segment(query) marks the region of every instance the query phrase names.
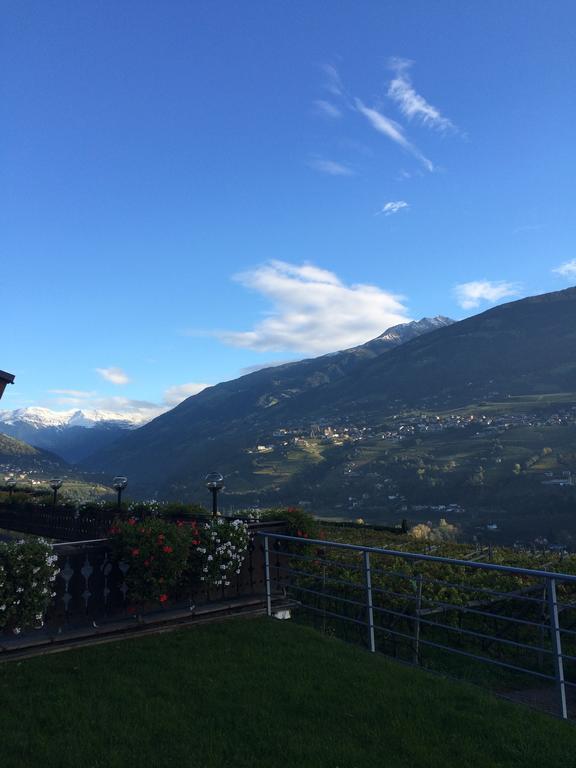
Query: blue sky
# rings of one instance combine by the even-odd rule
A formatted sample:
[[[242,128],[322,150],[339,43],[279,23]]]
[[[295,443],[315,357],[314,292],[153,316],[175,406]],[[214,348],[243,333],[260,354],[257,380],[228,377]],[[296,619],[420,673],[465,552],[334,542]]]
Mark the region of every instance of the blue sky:
[[[442,313],[459,319],[510,298],[563,288],[576,282],[576,217],[574,211],[576,92],[576,6],[571,2],[430,0],[217,2],[125,0],[30,2],[3,4],[0,46],[0,290],[4,335],[0,367],[16,374],[16,384],[5,392],[2,408],[41,405],[58,409],[84,406],[125,409],[172,404],[204,384],[233,378],[253,366],[327,352],[370,339],[394,322]]]

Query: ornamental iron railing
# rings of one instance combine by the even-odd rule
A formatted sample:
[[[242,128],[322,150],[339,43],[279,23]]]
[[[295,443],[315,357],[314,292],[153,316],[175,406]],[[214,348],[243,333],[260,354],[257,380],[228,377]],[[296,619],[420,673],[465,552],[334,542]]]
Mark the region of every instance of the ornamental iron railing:
[[[133,599],[129,586],[130,562],[116,559],[107,538],[55,543],[53,548],[58,557],[57,565],[59,569],[53,587],[55,594],[46,612],[43,627],[26,631],[16,637],[0,633],[0,651],[5,650],[34,636],[38,642],[54,635],[67,635],[85,627],[101,627],[128,618],[145,616],[159,612],[166,616],[170,611],[184,610],[193,612],[197,607],[245,598],[257,598],[264,606],[266,598],[264,547],[255,535],[261,530],[285,531],[285,522],[252,523],[248,525],[250,537],[247,552],[239,573],[230,576],[230,586],[210,586],[193,576],[189,582],[184,581],[163,605],[155,603],[142,604]]]
[[[576,579],[574,575],[356,545],[290,536],[275,531],[262,531],[268,615],[273,594],[281,591],[297,601],[296,617],[311,618],[325,631],[362,643],[372,652],[380,651],[407,662],[495,686],[501,691],[531,690],[533,697],[553,686],[556,712],[563,718],[568,718],[567,692],[576,691]]]

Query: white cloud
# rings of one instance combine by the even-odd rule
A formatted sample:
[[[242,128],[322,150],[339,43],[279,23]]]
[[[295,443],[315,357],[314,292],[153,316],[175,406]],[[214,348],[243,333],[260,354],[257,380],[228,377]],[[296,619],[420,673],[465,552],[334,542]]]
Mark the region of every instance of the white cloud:
[[[565,278],[572,279],[576,278],[576,259],[573,259],[564,263],[558,267],[552,270],[555,273],[560,275]]]
[[[406,202],[401,200],[399,201],[390,201],[384,204],[382,208],[378,213],[388,216],[395,214],[403,209],[408,209],[410,205]]]
[[[317,100],[314,102],[317,112],[325,116],[334,119],[339,119],[342,115],[341,110],[332,103],[328,101],[324,100]]]
[[[126,416],[138,422],[150,420],[160,415],[181,402],[185,399],[202,391],[212,385],[204,383],[186,383],[169,387],[164,391],[162,401],[159,403],[119,396],[103,396],[96,392],[89,392],[71,389],[55,390],[49,390],[50,400],[46,402],[48,407],[53,408],[80,409],[84,411],[97,411]]]
[[[499,281],[495,282],[485,280],[481,281],[473,281],[457,285],[455,287],[456,300],[461,307],[465,309],[470,309],[478,307],[482,302],[495,303],[502,299],[517,295],[519,288],[517,284],[504,281]]]
[[[49,390],[49,393],[52,394],[74,398],[79,399],[77,400],[87,399],[95,397],[97,393],[93,391],[88,391],[69,389],[55,389],[53,390]]]
[[[204,383],[197,383],[191,382],[170,387],[164,391],[164,403],[171,407],[177,405],[184,400],[189,397],[197,394],[211,385]]]
[[[434,171],[434,165],[429,159],[425,157],[421,151],[406,138],[402,126],[388,118],[378,111],[372,108],[365,106],[361,100],[355,99],[356,110],[364,116],[375,130],[384,135],[396,143],[419,160],[426,169],[431,172]]]
[[[357,284],[346,285],[333,273],[310,264],[296,265],[280,261],[271,261],[262,266],[235,277],[240,283],[265,297],[273,305],[267,316],[250,331],[240,332],[229,331],[217,333],[221,340],[230,345],[262,351],[292,351],[309,354],[322,354],[358,345],[378,335],[391,326],[409,321],[402,297],[372,285]]]
[[[350,176],[354,175],[354,171],[344,164],[332,160],[314,159],[309,162],[310,167],[322,173],[334,176]]]
[[[337,68],[330,64],[325,64],[321,66],[325,76],[325,81],[324,86],[326,90],[334,96],[344,96],[345,90]]]
[[[257,372],[264,369],[282,366],[291,363],[297,362],[298,358],[291,358],[289,359],[269,361],[240,368],[239,375],[242,376]]]
[[[389,85],[388,96],[397,103],[402,114],[410,120],[416,117],[424,124],[442,131],[451,130],[456,130],[452,122],[441,114],[439,110],[430,104],[414,90],[408,71],[412,65],[410,61],[403,59],[392,59],[390,63],[391,68],[395,70],[396,75]]]
[[[119,385],[127,384],[130,380],[127,374],[122,369],[115,367],[111,367],[109,368],[96,368],[97,373],[106,380],[114,384]]]

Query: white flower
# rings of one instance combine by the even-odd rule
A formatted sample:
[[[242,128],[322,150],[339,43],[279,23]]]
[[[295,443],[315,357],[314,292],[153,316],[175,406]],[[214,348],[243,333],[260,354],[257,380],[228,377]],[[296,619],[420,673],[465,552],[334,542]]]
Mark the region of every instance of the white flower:
[[[15,635],[16,634],[20,634],[21,630],[22,629],[18,627],[14,627],[13,631]]]

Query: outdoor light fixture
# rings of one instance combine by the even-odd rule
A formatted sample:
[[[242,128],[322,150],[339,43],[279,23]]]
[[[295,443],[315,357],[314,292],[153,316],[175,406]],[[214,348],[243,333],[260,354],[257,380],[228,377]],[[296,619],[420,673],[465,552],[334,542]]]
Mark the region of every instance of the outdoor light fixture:
[[[7,477],[5,480],[5,485],[8,489],[10,502],[11,500],[12,502],[12,496],[15,489],[17,483],[16,479],[15,479],[11,477]]]
[[[127,487],[128,481],[127,477],[121,476],[117,476],[113,478],[113,486],[117,492],[117,507],[119,511],[121,508],[121,499],[123,490]]]
[[[53,509],[56,509],[58,491],[61,487],[64,482],[60,479],[53,479],[49,481],[49,485],[53,491]]]
[[[223,488],[223,475],[217,472],[213,472],[206,475],[205,480],[206,486],[212,495],[212,516],[215,517],[218,515],[218,501],[217,499],[219,491]]]

